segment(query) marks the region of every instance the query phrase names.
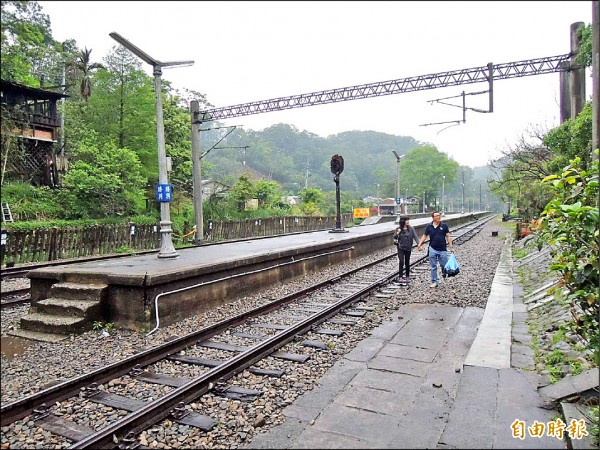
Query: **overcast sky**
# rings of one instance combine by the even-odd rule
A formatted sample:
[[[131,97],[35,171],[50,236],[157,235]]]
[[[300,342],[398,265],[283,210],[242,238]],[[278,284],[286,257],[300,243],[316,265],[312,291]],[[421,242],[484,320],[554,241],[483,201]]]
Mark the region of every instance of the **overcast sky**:
[[[39,1],[44,13],[50,16],[54,39],[75,39],[80,47],[92,48],[92,61],[99,62],[117,43],[108,34],[115,31],[156,59],[164,61],[195,60],[194,66],[165,69],[162,76],[176,87],[200,91],[216,107],[442,72],[565,54],[570,51],[570,25],[575,22],[591,23],[592,1],[499,2],[363,2],[359,1],[311,2],[202,2],[155,1],[145,2]],[[391,95],[233,118],[223,122],[258,131],[278,123],[286,123],[324,137],[349,130],[370,130],[405,136],[432,144],[462,165],[482,166],[534,126],[549,128],[559,125],[559,77],[557,73],[497,81],[494,85],[494,113],[486,114],[467,111],[465,124],[455,125],[419,126],[424,124],[462,119],[462,109],[428,102],[439,98],[487,90],[487,83],[483,83]],[[488,96],[468,95],[466,107],[488,109]],[[591,98],[591,73],[587,71],[587,99]],[[461,105],[462,99],[446,100]],[[144,64],[150,76],[150,65]]]

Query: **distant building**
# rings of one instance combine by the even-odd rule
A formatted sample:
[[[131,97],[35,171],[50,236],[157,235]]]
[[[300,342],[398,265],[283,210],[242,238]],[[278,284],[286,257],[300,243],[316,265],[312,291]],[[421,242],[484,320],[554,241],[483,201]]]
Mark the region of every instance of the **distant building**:
[[[218,197],[224,197],[230,189],[230,186],[224,184],[217,181],[211,180],[202,180],[201,185],[202,183],[202,193],[203,199],[206,199]]]
[[[396,212],[396,206],[395,199],[393,198],[386,198],[381,200],[379,204],[380,214],[383,215],[394,215]]]
[[[302,201],[300,197],[298,196],[283,196],[281,199],[283,203],[285,203],[292,206],[297,206],[301,205]]]
[[[57,145],[60,129],[60,121],[57,115],[57,101],[68,96],[64,94],[31,87],[6,81],[0,80],[2,115],[2,121],[11,125],[13,134],[21,145],[11,149],[2,149],[2,165],[6,167],[6,173],[12,177],[36,185],[57,186],[59,182],[59,171],[66,169],[66,161]]]

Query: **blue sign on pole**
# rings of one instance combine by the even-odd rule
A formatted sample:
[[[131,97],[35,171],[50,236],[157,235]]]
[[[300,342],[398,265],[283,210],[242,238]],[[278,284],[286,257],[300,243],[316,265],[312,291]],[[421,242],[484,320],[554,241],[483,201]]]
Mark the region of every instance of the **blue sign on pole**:
[[[173,189],[171,184],[158,184],[156,187],[156,200],[159,202],[171,202],[173,198]]]

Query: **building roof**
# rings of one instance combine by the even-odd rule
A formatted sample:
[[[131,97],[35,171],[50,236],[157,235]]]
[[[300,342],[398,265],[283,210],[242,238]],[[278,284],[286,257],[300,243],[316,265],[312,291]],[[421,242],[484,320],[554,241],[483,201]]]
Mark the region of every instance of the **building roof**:
[[[27,94],[28,97],[38,99],[58,99],[70,97],[68,95],[61,93],[46,90],[38,88],[35,88],[20,84],[11,82],[4,80],[0,80],[0,86],[2,92],[22,93]]]

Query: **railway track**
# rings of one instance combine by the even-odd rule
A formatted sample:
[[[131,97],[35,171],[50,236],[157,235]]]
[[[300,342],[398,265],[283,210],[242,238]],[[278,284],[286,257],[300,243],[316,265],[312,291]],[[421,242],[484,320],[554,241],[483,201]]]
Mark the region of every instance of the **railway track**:
[[[31,297],[29,288],[23,288],[19,289],[16,289],[1,293],[1,297],[0,306],[1,309],[6,309],[22,305],[28,303],[30,303]]]
[[[206,395],[216,395],[246,401],[256,399],[262,392],[227,383],[235,374],[246,371],[256,376],[281,377],[285,372],[285,364],[302,364],[315,351],[328,351],[330,341],[358,322],[377,306],[377,293],[384,289],[400,289],[399,285],[391,283],[397,274],[396,253],[387,256],[341,275],[280,298],[159,346],[57,385],[2,407],[0,414],[3,427],[26,417],[36,425],[73,443],[70,448],[134,448],[140,432],[166,418],[177,423],[208,430],[216,425],[216,421],[201,411],[199,398]],[[79,425],[84,421],[69,410],[85,411],[89,404],[118,409],[123,415],[101,429]],[[456,246],[475,235],[488,219],[463,228],[454,238]],[[78,402],[78,407],[62,408],[61,401]],[[121,395],[132,392],[144,392],[145,400],[139,400],[139,395]],[[423,257],[412,263],[426,262],[427,258]],[[127,390],[118,388],[127,385]]]

